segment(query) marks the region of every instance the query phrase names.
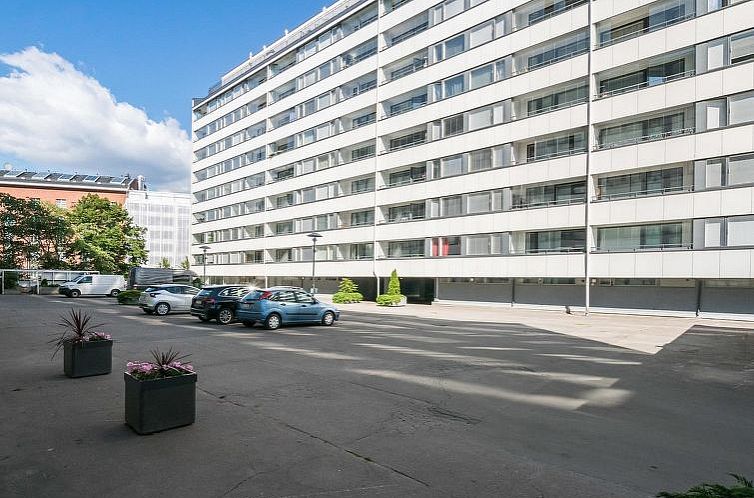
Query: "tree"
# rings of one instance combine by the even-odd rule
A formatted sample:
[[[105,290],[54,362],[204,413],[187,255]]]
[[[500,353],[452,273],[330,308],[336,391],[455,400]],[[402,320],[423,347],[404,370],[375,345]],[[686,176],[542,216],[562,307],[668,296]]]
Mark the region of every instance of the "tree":
[[[389,279],[387,294],[390,295],[401,295],[400,281],[399,280],[396,268],[391,272],[390,281]]]
[[[163,257],[160,262],[160,263],[159,267],[168,269],[172,267],[171,266],[169,259],[165,257]]]
[[[182,269],[186,270],[190,270],[191,265],[189,259],[187,255],[183,260],[182,260],[180,265]]]
[[[403,302],[405,302],[405,296],[401,294],[400,283],[396,268],[391,273],[387,291],[385,294],[378,295],[376,301],[379,306],[393,306],[398,305]]]
[[[0,266],[7,268],[31,267],[38,268],[64,268],[63,257],[67,251],[72,232],[71,226],[63,210],[52,205],[33,199],[16,198],[6,194],[0,194]]]
[[[71,210],[66,213],[73,229],[74,235],[69,254],[77,269],[96,270],[105,274],[128,274],[129,268],[147,262],[147,254],[144,237],[145,229],[136,226],[126,210],[120,205],[93,194],[89,194],[80,199]]]

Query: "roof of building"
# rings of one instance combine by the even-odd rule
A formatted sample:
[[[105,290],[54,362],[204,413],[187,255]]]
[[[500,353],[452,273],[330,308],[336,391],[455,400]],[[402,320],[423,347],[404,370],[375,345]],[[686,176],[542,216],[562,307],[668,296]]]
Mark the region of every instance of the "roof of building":
[[[139,188],[134,182],[138,180],[127,175],[118,177],[106,175],[90,175],[74,173],[74,174],[54,172],[42,172],[11,170],[0,170],[0,183],[9,184],[9,183],[20,184],[28,183],[31,184],[46,183],[52,186],[74,186],[78,187],[87,186],[121,189]]]

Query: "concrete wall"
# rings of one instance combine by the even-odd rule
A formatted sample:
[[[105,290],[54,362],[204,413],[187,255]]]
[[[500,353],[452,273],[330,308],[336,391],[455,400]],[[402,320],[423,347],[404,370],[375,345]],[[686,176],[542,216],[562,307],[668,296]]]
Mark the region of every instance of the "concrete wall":
[[[702,314],[711,313],[741,314],[754,316],[754,288],[737,288],[733,287],[727,288],[715,287],[711,287],[704,285],[702,289],[701,303],[700,310]]]
[[[466,283],[462,282],[449,282],[445,283],[441,282],[438,286],[436,299],[440,300],[455,301],[470,301],[500,303],[510,303],[512,295],[512,286],[510,283],[506,284],[482,284],[470,282]]]
[[[681,287],[635,286],[594,286],[592,290],[590,299],[592,308],[624,309],[633,310],[655,310],[696,313],[696,287]]]

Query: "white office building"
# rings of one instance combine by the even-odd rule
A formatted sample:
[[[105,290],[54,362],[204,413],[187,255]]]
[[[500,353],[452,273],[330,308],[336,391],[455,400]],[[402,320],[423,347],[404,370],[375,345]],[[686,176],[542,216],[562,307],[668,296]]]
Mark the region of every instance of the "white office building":
[[[754,1],[739,0],[341,0],[225,74],[204,98],[194,99],[194,135],[192,252],[195,264],[202,264],[202,246],[207,246],[207,272],[213,281],[310,285],[312,248],[308,233],[317,231],[316,271],[321,292],[333,292],[338,277],[354,277],[368,296],[397,268],[409,300],[672,314],[754,315]]]
[[[135,224],[146,229],[145,237],[146,247],[148,251],[148,261],[144,266],[158,267],[165,258],[172,268],[180,268],[181,263],[190,255],[191,198],[191,194],[168,192],[156,192],[145,190],[133,190],[128,192],[124,206],[133,219]]]

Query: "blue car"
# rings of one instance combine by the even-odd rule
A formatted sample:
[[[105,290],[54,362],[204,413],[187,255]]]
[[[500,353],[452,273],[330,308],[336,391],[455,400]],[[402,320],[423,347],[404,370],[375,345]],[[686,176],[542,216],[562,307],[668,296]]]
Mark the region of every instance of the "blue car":
[[[330,326],[339,319],[340,311],[331,304],[322,303],[306,292],[289,287],[272,287],[274,288],[254,290],[242,298],[236,305],[236,318],[246,326],[251,327],[257,322],[262,322],[267,329],[274,330],[285,324],[300,323],[319,323]]]

